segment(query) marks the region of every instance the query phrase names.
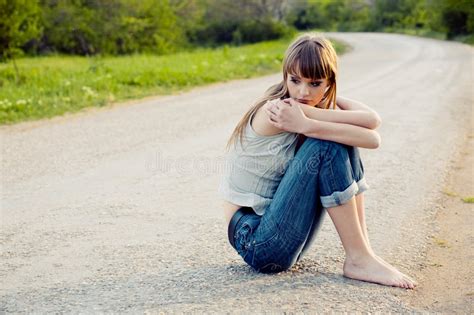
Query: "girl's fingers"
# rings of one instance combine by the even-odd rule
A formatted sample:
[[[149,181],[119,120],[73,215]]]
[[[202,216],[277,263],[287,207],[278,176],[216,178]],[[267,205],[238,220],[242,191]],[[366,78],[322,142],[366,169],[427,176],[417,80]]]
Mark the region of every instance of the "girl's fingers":
[[[267,108],[271,110],[278,109],[278,106],[276,104],[272,103],[270,104],[265,108]]]
[[[295,105],[296,103],[296,101],[292,99],[289,99],[289,104],[291,105]]]
[[[265,109],[266,112],[269,117],[270,117],[274,114],[273,113],[271,110],[267,109]]]
[[[272,117],[276,115],[276,114],[273,110],[267,109],[266,108],[266,112],[269,117]]]

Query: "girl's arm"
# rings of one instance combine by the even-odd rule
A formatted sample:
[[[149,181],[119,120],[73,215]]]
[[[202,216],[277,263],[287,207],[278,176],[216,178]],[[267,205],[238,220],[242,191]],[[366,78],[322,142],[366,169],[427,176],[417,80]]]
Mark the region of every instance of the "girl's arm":
[[[377,148],[380,144],[380,135],[374,130],[348,123],[324,121],[307,117],[302,109],[309,106],[291,100],[289,104],[282,101],[275,104],[268,103],[265,108],[268,118],[266,122],[275,127],[290,132],[300,133],[310,137],[337,142],[348,145],[366,148]],[[323,112],[331,112],[331,110],[320,110]]]
[[[309,118],[320,121],[347,124],[358,126],[371,129],[375,129],[380,125],[381,121],[379,115],[365,104],[346,98],[338,96],[336,100],[337,106],[343,110],[328,110],[301,104],[301,107],[305,115]]]
[[[378,133],[374,130],[349,124],[320,121],[308,118],[307,117],[300,131],[303,134],[308,137],[316,138],[340,143],[348,145],[370,149],[377,149],[380,145],[381,139]]]

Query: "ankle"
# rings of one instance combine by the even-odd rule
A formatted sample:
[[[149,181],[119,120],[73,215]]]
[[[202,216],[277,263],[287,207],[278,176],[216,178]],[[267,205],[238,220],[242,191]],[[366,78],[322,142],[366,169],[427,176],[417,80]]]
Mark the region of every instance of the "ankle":
[[[369,261],[375,259],[375,254],[370,250],[366,250],[368,251],[361,251],[346,253],[346,257],[345,261],[347,264],[356,265],[363,265],[367,263]]]

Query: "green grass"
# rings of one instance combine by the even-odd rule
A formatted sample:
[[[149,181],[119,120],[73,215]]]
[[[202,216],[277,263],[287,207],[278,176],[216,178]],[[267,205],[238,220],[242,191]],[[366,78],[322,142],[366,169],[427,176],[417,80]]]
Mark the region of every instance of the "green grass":
[[[468,203],[474,203],[474,196],[468,196],[470,197],[466,197],[462,198],[463,202]]]
[[[458,194],[454,192],[447,189],[444,189],[443,192],[445,195],[452,197],[457,197],[458,195]]]
[[[433,238],[433,242],[440,247],[445,248],[449,248],[452,246],[449,246],[446,240],[441,239],[434,237]]]
[[[431,38],[442,40],[447,40],[447,34],[424,29],[413,29],[407,28],[403,29],[399,28],[386,28],[382,31],[390,33],[397,33],[416,36]],[[460,35],[453,38],[450,40],[460,42],[471,45],[474,45],[474,34],[470,34],[468,35]]]
[[[461,35],[454,38],[453,40],[462,42],[470,45],[474,45],[474,34],[471,34],[467,35]]]
[[[194,51],[162,56],[146,55],[138,55],[115,57],[88,57],[56,56],[17,59],[20,77],[16,77],[13,63],[0,63],[0,124],[10,124],[22,121],[51,117],[93,106],[99,107],[129,99],[135,99],[147,96],[168,94],[207,84],[241,78],[248,78],[276,72],[280,70],[284,52],[291,39],[286,39],[236,47],[223,47],[215,49],[199,49]],[[337,52],[342,53],[345,47],[341,43],[334,42]]]
[[[431,38],[442,40],[446,40],[446,34],[439,32],[435,32],[430,30],[422,29],[399,28],[398,28],[384,28],[383,32],[393,33],[397,33],[409,35],[416,36]]]

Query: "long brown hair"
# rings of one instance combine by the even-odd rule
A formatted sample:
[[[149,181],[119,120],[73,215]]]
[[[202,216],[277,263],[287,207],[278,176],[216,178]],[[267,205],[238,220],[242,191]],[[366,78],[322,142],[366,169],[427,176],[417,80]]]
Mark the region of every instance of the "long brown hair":
[[[329,86],[323,98],[321,108],[327,109],[336,107],[336,88],[337,66],[337,55],[330,41],[317,34],[308,33],[300,36],[293,42],[289,46],[285,53],[285,57],[283,63],[283,81],[270,87],[264,94],[245,114],[241,119],[234,130],[225,148],[229,149],[231,145],[236,143],[238,137],[242,144],[244,130],[252,115],[256,113],[267,101],[274,99],[279,99],[288,98],[289,94],[286,82],[287,82],[288,73],[295,74],[305,78],[309,78],[314,80],[327,78]]]

